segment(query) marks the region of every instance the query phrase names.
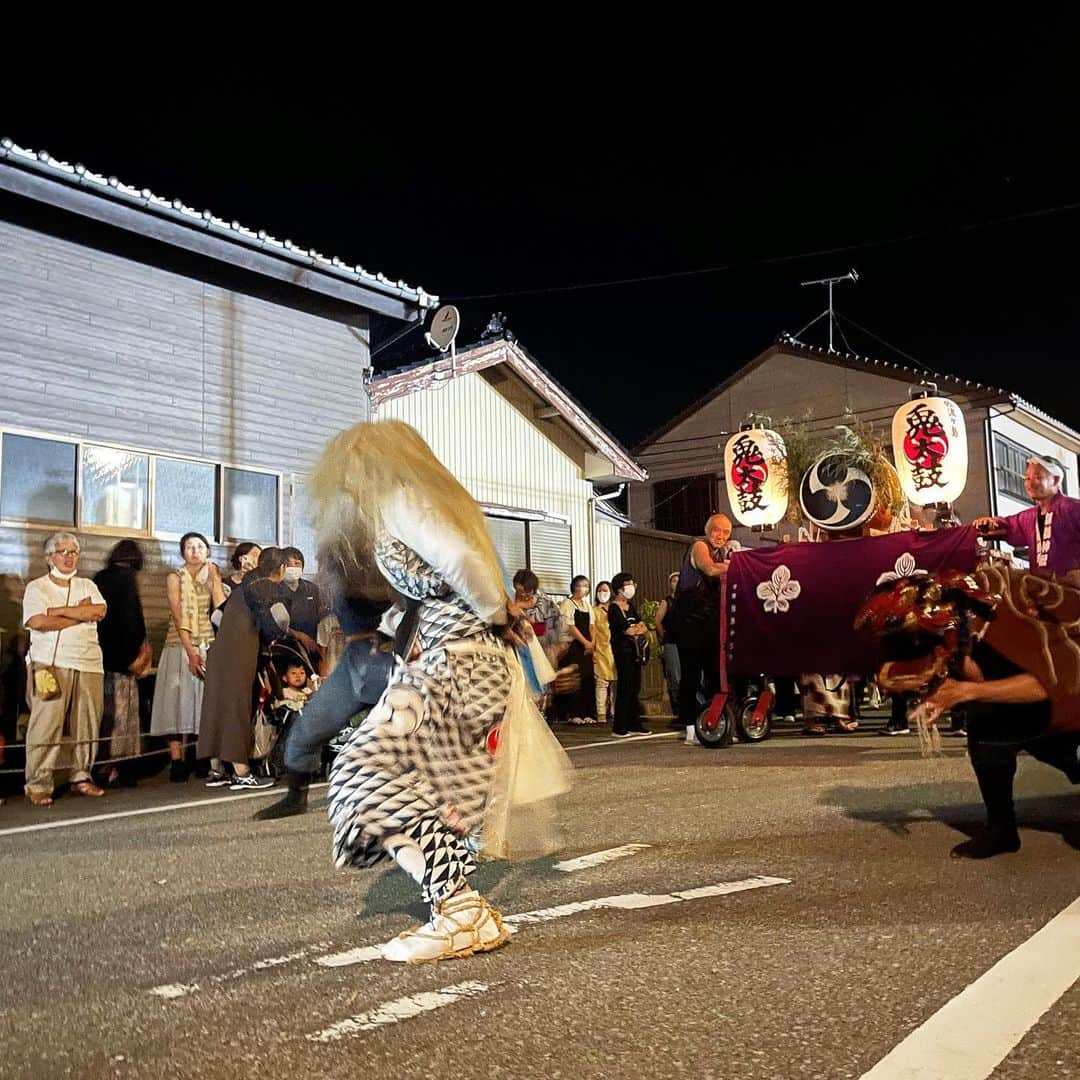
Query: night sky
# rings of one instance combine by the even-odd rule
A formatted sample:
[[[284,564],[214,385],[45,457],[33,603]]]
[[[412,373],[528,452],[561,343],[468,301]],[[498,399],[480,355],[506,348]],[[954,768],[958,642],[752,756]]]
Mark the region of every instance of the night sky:
[[[199,58],[102,67],[77,85],[51,79],[54,92],[14,94],[10,69],[0,135],[135,184],[425,288],[459,304],[463,315],[462,344],[477,340],[490,312],[500,309],[525,347],[629,446],[788,331],[797,331],[824,306],[824,294],[798,282],[857,268],[861,281],[838,289],[837,304],[852,352],[906,362],[897,349],[938,370],[1004,386],[1080,428],[1075,323],[1080,232],[1080,138],[1076,25],[1044,12],[1039,26],[944,27],[939,20],[898,27],[881,20],[817,34],[789,25],[708,37],[695,47],[693,29],[683,28],[671,46],[642,26],[632,55],[615,45],[600,52],[583,40],[531,57],[478,40],[439,69],[420,42],[400,44],[368,65],[269,63],[266,54],[237,48],[225,64]],[[375,358],[383,368],[428,355],[417,332]],[[716,272],[600,288],[563,288],[707,268]],[[804,340],[823,344],[821,326]]]

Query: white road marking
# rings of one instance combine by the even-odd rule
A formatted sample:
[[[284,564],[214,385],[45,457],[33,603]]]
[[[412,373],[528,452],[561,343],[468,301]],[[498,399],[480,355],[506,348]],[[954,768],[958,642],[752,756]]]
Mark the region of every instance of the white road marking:
[[[492,988],[487,984],[474,981],[467,981],[442,988],[435,991],[425,992],[387,1002],[370,1011],[340,1021],[321,1031],[308,1034],[306,1038],[310,1041],[326,1043],[357,1035],[387,1025],[395,1024],[465,999],[477,997]]]
[[[314,962],[321,966],[331,968],[349,966],[367,962],[381,958],[381,946],[364,946],[327,956],[315,958]]]
[[[283,794],[286,788],[273,786],[254,792],[201,799],[152,807],[94,815],[57,821],[0,829],[1,836],[78,826],[96,822],[161,813],[177,810],[204,807],[218,804]],[[315,790],[327,787],[326,783],[312,784],[310,790]]]
[[[607,909],[616,910],[635,910],[668,905],[692,900],[726,895],[770,886],[791,884],[789,879],[761,876],[715,884],[668,894],[647,894],[635,893],[604,897],[520,913],[503,917],[503,922],[512,933],[517,933],[520,927],[542,923],[584,912]],[[382,944],[356,947],[340,952],[314,956],[330,947],[331,943],[320,943],[284,957],[267,960],[221,975],[211,976],[202,983],[168,984],[154,987],[149,992],[166,1000],[173,1000],[196,993],[207,987],[234,980],[267,968],[281,966],[296,960],[309,959],[317,966],[330,969],[354,966],[382,959]]]
[[[861,1080],[985,1080],[1038,1021],[1080,977],[1080,897],[929,1018],[864,1075]]]
[[[333,942],[320,942],[283,956],[264,959],[223,974],[210,976],[205,982],[209,985],[215,985],[235,980],[257,972],[278,967],[304,959],[325,951],[333,946]],[[174,1000],[199,991],[203,988],[198,982],[187,984],[166,984],[151,988],[149,992],[166,1000]]]
[[[743,891],[792,883],[788,879],[760,876],[712,885],[676,893],[655,895],[636,893],[605,897],[555,906],[503,917],[504,924],[514,933],[522,926],[542,923],[584,912],[606,909],[631,910],[668,905],[701,898],[726,895]],[[314,964],[334,968],[369,962],[381,958],[381,946],[367,946],[314,958]]]
[[[648,849],[652,845],[637,843],[633,843],[588,854],[574,859],[553,863],[553,869],[567,873],[590,868],[632,855],[641,850]]]
[[[262,797],[283,793],[285,788],[274,786],[254,792],[193,800],[161,806],[120,811],[0,829],[0,837],[12,835],[79,826],[97,822],[210,806],[218,804]],[[652,739],[677,737],[679,732],[667,732],[641,736],[628,740],[610,739],[566,748],[568,754],[585,749],[605,746],[614,747],[630,745]],[[312,791],[328,787],[326,783],[311,784]]]
[[[685,737],[679,732],[671,731],[641,735],[636,735],[632,738],[615,739],[611,738],[605,740],[589,743],[565,747],[566,751],[569,753],[590,748],[601,747],[632,746],[642,742],[656,739]]]

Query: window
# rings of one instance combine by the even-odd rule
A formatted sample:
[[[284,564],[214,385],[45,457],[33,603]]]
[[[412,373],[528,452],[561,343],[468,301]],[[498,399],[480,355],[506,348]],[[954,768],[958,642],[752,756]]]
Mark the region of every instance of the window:
[[[528,568],[528,562],[526,532],[526,523],[518,519],[488,516],[487,525],[496,551],[507,573],[512,577],[519,569]]]
[[[309,504],[306,483],[302,478],[295,478],[292,487],[293,494],[291,513],[291,545],[297,548],[303,553],[305,560],[305,567],[310,577],[314,572],[317,555],[317,548],[313,517]]]
[[[89,443],[0,429],[0,519],[7,524],[57,526],[102,533],[175,538],[188,531],[199,531],[216,543],[250,539],[262,545],[279,543],[280,477],[274,472],[152,454],[146,450]]]
[[[552,596],[565,596],[569,594],[570,582],[574,572],[573,566],[571,526],[560,521],[528,520],[487,515],[487,524],[497,553],[506,571],[512,577],[521,568],[531,569],[537,576],[541,590]]]
[[[529,567],[537,576],[541,589],[546,593],[564,596],[569,595],[571,579],[573,575],[571,536],[570,526],[561,522],[529,521],[528,526],[528,549]]]
[[[222,538],[227,541],[254,541],[261,544],[277,543],[278,531],[278,479],[276,475],[235,468],[223,467],[223,521]]]
[[[216,537],[216,504],[217,470],[215,466],[207,463],[162,457],[156,459],[154,489],[154,534],[178,537],[189,531],[197,531],[208,537]]]
[[[149,456],[108,446],[84,445],[82,449],[81,506],[80,525],[132,532],[146,532],[148,528]]]
[[[1032,451],[996,433],[994,439],[994,454],[997,490],[1026,503],[1028,499],[1024,486],[1024,478],[1027,462],[1033,456]],[[1067,493],[1067,476],[1062,478],[1061,487],[1062,493]]]
[[[703,474],[695,476],[659,481],[653,487],[654,513],[653,526],[656,530],[693,535],[700,534],[708,517],[722,509],[720,499],[720,481],[715,474]]]
[[[76,460],[77,444],[9,433],[3,433],[0,461],[0,518],[18,522],[35,522],[75,527]]]

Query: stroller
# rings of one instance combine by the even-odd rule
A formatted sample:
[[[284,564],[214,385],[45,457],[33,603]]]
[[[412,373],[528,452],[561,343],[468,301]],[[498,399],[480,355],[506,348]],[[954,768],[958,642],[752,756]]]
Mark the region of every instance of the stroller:
[[[256,684],[256,703],[254,721],[254,741],[253,760],[258,761],[260,774],[274,778],[285,775],[284,748],[288,731],[303,709],[303,703],[287,699],[284,693],[284,675],[288,667],[299,664],[307,673],[309,686],[318,689],[318,676],[305,647],[293,637],[287,637],[269,644],[268,649],[261,654]]]

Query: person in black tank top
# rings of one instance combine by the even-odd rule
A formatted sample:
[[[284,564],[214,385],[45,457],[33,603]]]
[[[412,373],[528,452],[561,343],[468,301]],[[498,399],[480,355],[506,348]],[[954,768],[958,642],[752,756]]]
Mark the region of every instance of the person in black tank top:
[[[728,571],[726,546],[730,539],[733,524],[724,514],[710,516],[705,525],[704,535],[689,546],[684,556],[673,606],[665,621],[665,627],[670,626],[676,635],[680,668],[679,719],[686,732],[686,743],[695,743],[694,725],[699,708],[697,697],[700,687],[709,701],[719,688],[719,588]]]

